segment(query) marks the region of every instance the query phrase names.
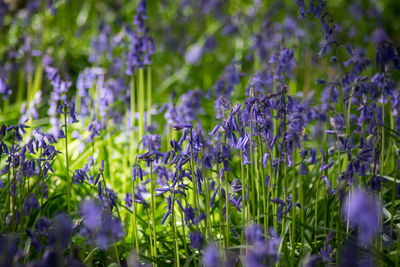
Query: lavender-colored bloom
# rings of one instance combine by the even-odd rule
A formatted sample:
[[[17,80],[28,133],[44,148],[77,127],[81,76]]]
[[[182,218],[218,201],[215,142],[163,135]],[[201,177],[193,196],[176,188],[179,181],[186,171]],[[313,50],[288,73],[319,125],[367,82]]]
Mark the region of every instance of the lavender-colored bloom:
[[[102,208],[101,205],[96,202],[91,200],[92,201],[84,201],[81,206],[80,210],[83,218],[83,226],[81,230],[81,234],[86,237],[92,242],[98,246],[104,248],[108,247],[112,243],[117,241],[124,236],[122,225],[119,219],[114,217],[109,213]]]
[[[302,175],[307,175],[308,173],[306,165],[305,166],[304,162],[302,162],[300,168],[299,174]]]
[[[220,124],[217,124],[213,129],[210,134],[212,136],[214,136],[217,131],[221,126]]]
[[[319,170],[321,172],[326,170],[333,166],[334,161],[332,159],[332,161],[328,163],[321,166]]]
[[[185,60],[187,63],[197,65],[200,61],[203,53],[203,49],[200,45],[194,44],[188,48],[185,54]]]
[[[295,2],[299,7],[299,12],[298,10],[299,15],[299,19],[300,18],[302,19],[306,17],[306,9],[305,5],[304,0],[295,0]]]
[[[197,225],[203,220],[207,217],[206,216],[204,212],[203,214],[202,212],[194,219],[194,223]]]
[[[54,245],[55,244],[59,245],[62,249],[64,249],[68,247],[70,240],[71,234],[72,236],[73,225],[69,217],[65,214],[59,214],[53,219],[53,223],[50,228],[49,233],[49,243]]]
[[[199,231],[197,232],[191,232],[189,235],[190,240],[190,244],[193,249],[196,249],[201,250],[203,247],[204,238],[202,233]]]
[[[376,56],[376,66],[381,72],[385,72],[385,67],[389,65],[390,62],[394,63],[392,65],[394,69],[400,69],[400,57],[399,53],[400,53],[399,48],[395,46],[392,42],[385,40],[387,41],[382,41],[378,44]]]
[[[39,234],[43,236],[47,235],[47,232],[51,224],[50,220],[45,217],[41,216],[37,221],[35,226]]]
[[[263,264],[268,263],[272,265],[274,262],[278,260],[278,252],[277,248],[280,241],[275,231],[271,227],[270,232],[271,240],[265,240],[263,236],[262,228],[259,226],[254,224],[247,227],[245,231],[246,240],[252,245],[250,250],[246,258],[246,262],[247,266],[266,266]]]
[[[211,198],[210,202],[209,207],[213,207],[217,193],[218,193],[220,186],[219,184],[218,186],[215,190]]]
[[[126,195],[124,199],[125,202],[127,207],[131,208],[133,203],[133,201],[132,194],[128,192],[127,194],[126,192]]]
[[[135,198],[135,202],[141,204],[145,206],[147,206],[147,203],[146,202],[140,193],[136,193],[134,194]]]
[[[27,235],[31,240],[32,244],[36,249],[37,251],[41,251],[40,250],[42,246],[42,245],[38,237],[37,236],[36,232],[32,231],[29,229],[25,229],[25,231]]]
[[[323,179],[326,185],[329,189],[331,192],[332,190],[332,188],[330,184],[329,180],[327,176],[324,176],[320,178]]]
[[[25,199],[24,203],[25,213],[26,215],[30,215],[32,209],[39,209],[39,205],[38,201],[33,194],[31,194]]]
[[[351,227],[358,227],[358,239],[360,243],[368,245],[375,234],[377,234],[379,229],[380,205],[377,201],[361,188],[357,188],[351,192],[349,197],[347,197],[345,204],[343,207],[343,216],[345,220],[349,220]]]
[[[3,99],[7,99],[12,93],[12,92],[7,84],[0,78],[0,96],[1,94]]]
[[[184,210],[185,219],[185,223],[188,225],[190,221],[193,225],[195,218],[195,214],[194,209],[190,206],[186,206],[186,208]]]
[[[217,267],[221,266],[221,261],[220,254],[218,249],[214,243],[210,243],[204,250],[204,253],[202,259],[202,264],[206,267]]]
[[[188,123],[180,123],[176,124],[173,124],[172,126],[174,129],[175,130],[188,129],[192,129],[193,127],[193,125]]]

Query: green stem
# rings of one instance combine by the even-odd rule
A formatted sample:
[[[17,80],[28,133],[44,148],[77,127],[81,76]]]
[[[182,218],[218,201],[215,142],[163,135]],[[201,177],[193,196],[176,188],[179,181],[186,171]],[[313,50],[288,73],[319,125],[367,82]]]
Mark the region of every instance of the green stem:
[[[72,214],[71,213],[71,183],[69,173],[69,163],[68,144],[68,135],[67,116],[67,107],[64,107],[64,118],[65,136],[65,161],[67,172],[66,170],[67,180],[67,205],[68,215]]]
[[[292,159],[293,163],[292,170],[292,245],[291,243],[292,249],[292,262],[296,261],[295,260],[295,249],[296,225],[296,190],[295,177],[296,179],[295,170],[296,154],[296,150],[297,149],[293,148],[293,154]]]
[[[151,73],[151,65],[149,65],[147,70],[147,123],[150,128],[151,122],[151,117],[152,99],[152,87],[151,80],[152,82]]]
[[[138,99],[139,97],[138,105],[140,117],[139,124],[139,137],[142,138],[144,134],[144,120],[145,116],[144,111],[145,104],[144,85],[144,71],[141,67],[139,70],[139,88]]]
[[[175,214],[174,210],[175,194],[173,193],[171,194],[172,198],[171,200],[172,202],[172,218],[171,222],[173,235],[173,247],[175,262],[175,266],[180,266],[179,255],[179,249],[177,235],[175,221]]]
[[[151,212],[153,227],[153,231],[154,249],[154,257],[157,257],[157,243],[156,230],[155,211],[156,207],[155,192],[155,179],[153,179],[152,172],[152,162],[150,162],[150,171],[149,176],[150,174],[151,193]]]

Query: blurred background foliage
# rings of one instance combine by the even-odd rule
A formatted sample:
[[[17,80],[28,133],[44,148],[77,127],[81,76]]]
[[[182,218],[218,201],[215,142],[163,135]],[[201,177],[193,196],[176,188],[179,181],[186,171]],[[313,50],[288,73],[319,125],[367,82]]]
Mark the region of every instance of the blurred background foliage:
[[[180,94],[190,89],[199,88],[206,91],[212,87],[227,65],[234,59],[242,62],[241,68],[245,77],[251,65],[251,49],[255,35],[263,31],[264,26],[272,23],[284,25],[297,24],[300,29],[308,29],[301,38],[301,53],[296,54],[299,79],[301,81],[309,50],[318,52],[322,33],[315,19],[298,20],[298,8],[294,1],[236,1],[195,0],[163,1],[149,1],[147,24],[151,35],[154,39],[156,53],[153,57],[154,103],[159,99],[168,99],[173,92]],[[15,71],[7,72],[8,79],[13,92],[18,88],[18,78],[13,79],[9,76],[17,76],[18,65],[25,65],[26,60],[31,60],[33,67],[40,59],[40,55],[49,54],[55,63],[68,80],[76,81],[80,71],[91,65],[89,61],[90,54],[94,51],[98,52],[94,46],[94,39],[100,37],[110,41],[110,36],[121,33],[126,25],[132,23],[137,3],[133,1],[64,0],[58,1],[23,1],[3,0],[1,4],[0,39],[0,64],[5,62],[12,56]],[[375,46],[371,39],[385,34],[395,43],[400,42],[400,2],[395,0],[378,1],[364,0],[355,1],[328,1],[328,8],[342,40],[357,45],[367,46],[369,58],[374,58]],[[198,46],[203,48],[194,63],[184,59],[186,55]],[[96,65],[107,67],[113,64],[103,53]],[[14,93],[10,102],[16,101],[19,93]],[[113,60],[118,59],[118,46],[115,50]],[[291,46],[297,46],[299,42],[294,41]],[[313,79],[320,74],[313,72]],[[24,55],[29,51],[31,56]],[[312,60],[320,60],[317,56]]]

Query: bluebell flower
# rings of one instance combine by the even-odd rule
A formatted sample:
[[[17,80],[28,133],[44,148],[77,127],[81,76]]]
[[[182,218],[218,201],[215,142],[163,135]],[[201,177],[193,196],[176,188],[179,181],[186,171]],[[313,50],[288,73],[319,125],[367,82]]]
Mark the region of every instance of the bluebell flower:
[[[31,240],[32,245],[34,246],[37,251],[41,251],[40,250],[42,246],[42,245],[38,237],[37,236],[36,232],[29,230],[31,229],[26,228],[25,231],[27,235]]]
[[[132,194],[128,192],[127,194],[126,192],[126,195],[124,199],[125,202],[127,207],[131,208],[133,203],[133,201]]]
[[[26,198],[25,198],[24,202],[25,214],[30,216],[32,209],[39,209],[39,205],[38,201],[33,194],[31,194]]]
[[[51,224],[50,220],[43,216],[37,220],[35,227],[36,226],[37,231],[40,235],[45,236],[48,234],[48,230]]]
[[[299,13],[299,18],[302,19],[306,17],[306,9],[305,5],[304,0],[295,0],[295,2],[298,6],[299,8],[298,15]]]
[[[359,243],[367,245],[371,242],[373,236],[377,234],[379,230],[380,206],[376,199],[375,199],[362,189],[358,188],[351,192],[349,197],[347,197],[345,203],[343,207],[343,216],[345,220],[349,220],[351,227],[358,227],[358,237]]]
[[[204,238],[203,235],[200,231],[196,232],[191,232],[189,235],[190,240],[190,244],[193,249],[201,250],[203,247]]]
[[[3,79],[0,78],[0,93],[2,96],[3,100],[8,98],[12,93],[11,89],[9,87],[3,80]]]
[[[302,162],[300,168],[299,174],[302,175],[307,175],[308,173],[306,166],[304,163],[305,162]]]
[[[210,243],[204,250],[204,253],[201,260],[202,264],[206,267],[217,267],[221,266],[221,261],[220,254],[218,249],[214,243]]]
[[[124,231],[120,220],[109,213],[101,207],[101,205],[94,201],[84,201],[81,206],[80,211],[82,215],[83,219],[83,225],[81,230],[81,234],[100,247],[106,248],[113,243],[116,242],[124,236]]]
[[[73,225],[71,219],[65,214],[59,214],[54,217],[53,222],[54,223],[50,226],[49,233],[49,243],[52,245],[56,245],[60,247],[62,249],[66,249],[69,245],[69,244],[73,229]]]

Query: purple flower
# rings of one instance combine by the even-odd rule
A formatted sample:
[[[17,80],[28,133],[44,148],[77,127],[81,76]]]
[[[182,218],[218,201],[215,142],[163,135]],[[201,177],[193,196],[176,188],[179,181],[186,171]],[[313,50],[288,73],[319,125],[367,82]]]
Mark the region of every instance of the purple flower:
[[[24,206],[26,215],[30,215],[32,209],[39,209],[39,205],[38,201],[33,194],[31,194],[25,199],[24,204]]]
[[[333,166],[334,161],[332,159],[332,161],[328,163],[321,166],[319,170],[321,172],[326,170]]]
[[[190,240],[190,244],[193,249],[196,249],[201,250],[203,247],[203,243],[204,239],[203,234],[199,231],[197,232],[191,232],[189,235]]]
[[[202,264],[206,267],[217,267],[221,266],[221,261],[220,254],[218,249],[214,243],[210,243],[204,250],[204,253],[202,257]]]
[[[73,225],[69,217],[65,214],[59,214],[53,219],[53,223],[50,228],[49,233],[49,243],[55,245],[53,244],[58,244],[63,249],[67,248],[68,247],[71,235],[72,235]]]
[[[203,47],[197,44],[194,44],[188,48],[185,54],[185,61],[190,64],[196,65],[199,64],[200,61],[203,53]]]
[[[299,12],[299,17],[300,19],[304,19],[306,17],[305,13],[306,15],[306,9],[305,5],[304,0],[295,0],[295,3],[298,5],[299,9],[298,14]]]
[[[344,219],[349,220],[351,227],[358,227],[358,239],[360,243],[368,245],[375,234],[377,234],[379,229],[380,205],[377,200],[368,194],[364,189],[360,188],[356,188],[354,191],[350,192],[350,196],[347,198],[343,207],[343,215]]]
[[[36,224],[36,228],[39,234],[43,236],[47,235],[48,228],[49,228],[51,224],[50,220],[45,217],[41,217],[37,220]]]
[[[127,207],[131,208],[133,203],[132,194],[130,193],[126,193],[126,195],[124,199],[125,202]]]
[[[116,242],[124,236],[124,231],[120,219],[115,217],[102,208],[100,204],[92,200],[82,202],[80,211],[83,218],[83,225],[80,233],[98,246],[103,248],[107,248],[112,243]]]
[[[301,165],[299,173],[301,175],[307,175],[308,173],[306,165],[305,166],[304,162],[302,162]]]
[[[38,237],[37,236],[36,232],[32,231],[29,229],[25,229],[25,231],[27,235],[31,240],[32,244],[36,249],[37,251],[41,251],[40,250],[42,246],[42,245]]]
[[[1,94],[3,99],[7,99],[12,93],[12,92],[7,84],[0,78],[0,96]]]

